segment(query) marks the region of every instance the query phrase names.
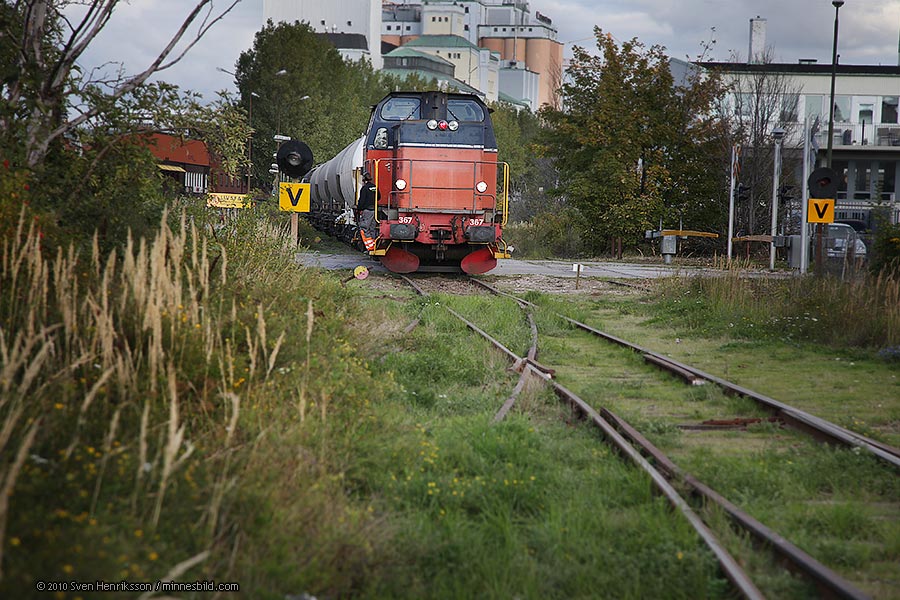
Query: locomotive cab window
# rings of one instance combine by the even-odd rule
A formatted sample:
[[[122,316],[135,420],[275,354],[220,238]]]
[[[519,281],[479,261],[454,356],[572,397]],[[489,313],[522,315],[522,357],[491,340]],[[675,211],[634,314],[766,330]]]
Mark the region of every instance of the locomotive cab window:
[[[480,105],[476,102],[471,100],[456,100],[450,99],[447,104],[448,115],[453,119],[462,122],[484,122],[484,112]]]
[[[394,97],[385,102],[381,110],[381,117],[385,120],[392,120],[396,121],[403,120],[416,120],[420,119],[420,100],[417,98],[401,97]]]

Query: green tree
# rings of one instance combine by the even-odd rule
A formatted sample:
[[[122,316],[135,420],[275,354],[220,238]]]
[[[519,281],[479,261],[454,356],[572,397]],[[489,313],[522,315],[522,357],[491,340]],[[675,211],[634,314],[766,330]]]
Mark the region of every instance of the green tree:
[[[253,47],[241,54],[236,64],[236,81],[241,97],[241,104],[249,114],[252,105],[252,124],[254,129],[253,174],[257,181],[265,181],[276,144],[272,137],[277,133],[302,140],[310,146],[318,163],[331,158],[350,142],[363,134],[370,114],[370,107],[379,100],[396,84],[396,80],[379,75],[366,61],[346,62],[328,40],[318,35],[305,23],[270,23],[255,35]]]
[[[722,91],[717,77],[692,72],[685,86],[675,84],[664,48],[655,45],[648,49],[635,38],[619,46],[611,36],[595,28],[598,57],[576,47],[568,73],[569,81],[561,88],[564,110],[545,108],[540,112],[549,127],[543,138],[543,150],[559,169],[561,182],[556,191],[579,210],[584,218],[583,238],[597,251],[603,248],[607,240],[639,241],[644,230],[656,227],[660,219],[677,224],[676,218],[685,218],[685,226],[708,226],[691,222],[693,217],[723,203],[724,174],[708,166],[707,153],[721,146],[721,130],[711,111]]]
[[[501,103],[493,107],[492,120],[499,148],[498,160],[509,163],[510,171],[510,219],[517,222],[530,220],[536,216],[546,212],[556,211],[562,207],[543,191],[555,186],[558,175],[551,162],[541,156],[537,143],[542,131],[541,123],[537,116],[526,110],[519,110]]]
[[[0,194],[0,230],[18,218],[21,206],[28,203],[45,232],[54,231],[47,244],[89,240],[96,230],[103,250],[122,244],[129,230],[139,236],[157,227],[164,202],[161,177],[144,140],[152,132],[167,131],[205,140],[228,172],[241,173],[249,131],[242,110],[225,96],[206,106],[198,94],[182,91],[170,84],[145,82],[150,75],[180,60],[186,50],[175,52],[172,46],[182,40],[191,47],[220,16],[208,12],[198,34],[188,41],[185,29],[197,19],[204,7],[211,11],[210,1],[198,2],[167,45],[147,69],[136,75],[118,75],[109,80],[95,73],[83,74],[76,62],[109,20],[117,3],[113,0],[81,2],[29,0],[0,6],[0,55],[3,77],[0,89],[0,155],[4,160],[4,175],[28,181],[27,190],[18,186],[8,194]]]
[[[154,74],[177,63],[197,41],[241,0],[232,0],[222,12],[214,13],[212,0],[199,0],[189,11],[177,30],[147,67],[136,74],[120,74],[111,78],[95,72],[83,73],[77,62],[112,18],[119,0],[21,0],[14,3],[5,2],[0,11],[0,58],[4,59],[4,75],[0,91],[0,142],[5,154],[32,170],[42,165],[54,144],[63,144],[66,136],[95,119],[110,105],[136,91]],[[189,29],[200,21],[196,34],[188,34]]]

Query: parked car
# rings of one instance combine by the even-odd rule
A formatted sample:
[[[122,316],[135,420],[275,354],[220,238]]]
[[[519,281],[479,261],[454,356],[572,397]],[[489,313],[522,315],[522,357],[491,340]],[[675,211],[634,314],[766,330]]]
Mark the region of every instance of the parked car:
[[[858,233],[850,224],[835,222],[827,226],[826,237],[826,256],[829,258],[843,258],[847,256],[848,250],[852,250],[852,256],[862,259],[866,257],[867,252],[867,248],[865,244],[859,237]]]

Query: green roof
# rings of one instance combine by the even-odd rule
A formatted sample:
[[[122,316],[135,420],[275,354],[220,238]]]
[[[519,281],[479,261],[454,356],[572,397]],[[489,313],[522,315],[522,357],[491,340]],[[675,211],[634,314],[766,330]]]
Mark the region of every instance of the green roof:
[[[473,44],[466,39],[462,37],[454,35],[423,35],[403,45],[410,47],[435,47],[439,48],[454,47],[458,47],[480,50],[482,49]]]
[[[440,56],[416,50],[407,46],[402,46],[382,56],[386,57],[413,58],[424,58],[448,65],[453,66],[453,63]]]
[[[501,91],[498,94],[498,99],[499,101],[521,106],[530,110],[530,103],[523,99],[518,99],[511,96]]]
[[[381,72],[403,78],[414,73],[427,81],[434,79],[440,82],[446,82],[451,86],[457,89],[461,92],[468,93],[475,95],[484,96],[484,93],[479,90],[468,85],[463,82],[452,77],[431,71],[417,69],[387,68]]]

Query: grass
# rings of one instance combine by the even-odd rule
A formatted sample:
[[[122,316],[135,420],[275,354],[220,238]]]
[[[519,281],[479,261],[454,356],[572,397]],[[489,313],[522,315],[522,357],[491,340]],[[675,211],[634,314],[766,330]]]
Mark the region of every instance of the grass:
[[[21,218],[16,234],[5,239],[0,258],[0,479],[4,492],[0,512],[0,546],[4,550],[0,594],[25,598],[34,593],[35,580],[157,579],[185,560],[194,563],[186,577],[212,577],[223,580],[272,583],[238,558],[238,549],[253,556],[267,555],[270,536],[289,531],[328,552],[338,548],[349,556],[344,568],[354,568],[372,559],[359,533],[377,521],[364,513],[361,518],[333,478],[347,458],[348,437],[356,434],[356,424],[345,419],[391,388],[366,389],[372,377],[353,352],[344,323],[346,294],[337,283],[296,267],[287,248],[262,214],[244,213],[222,227],[208,227],[210,214],[196,212],[164,221],[154,240],[136,240],[112,255],[80,255],[72,249],[45,257],[40,232]],[[307,519],[259,523],[268,506],[272,515],[284,509],[270,506],[276,489],[283,501],[292,495],[309,498],[300,510]],[[298,530],[296,524],[323,521],[347,524],[314,532]],[[322,588],[345,589],[353,583],[333,572]],[[292,571],[310,580],[317,571],[317,563]]]
[[[706,334],[727,332],[733,336],[754,339],[776,339],[791,343],[814,342],[839,347],[881,349],[900,345],[900,278],[888,275],[859,277],[846,282],[830,277],[809,277],[785,279],[754,279],[741,277],[738,270],[730,270],[721,277],[702,277],[686,279],[669,279],[661,291],[664,301],[658,305],[657,320],[676,318],[686,326]]]
[[[675,518],[666,504],[652,494],[649,480],[599,443],[593,429],[574,420],[547,392],[531,387],[518,402],[514,414],[496,426],[489,422],[514,385],[514,376],[496,377],[504,373],[509,363],[443,309],[449,303],[522,352],[530,343],[530,335],[516,306],[482,297],[454,298],[437,296],[426,299],[383,303],[384,319],[374,311],[369,316],[376,321],[404,324],[421,311],[424,323],[371,359],[377,370],[388,372],[402,389],[378,410],[393,427],[372,432],[362,441],[364,457],[344,479],[361,498],[375,498],[374,512],[390,515],[398,546],[391,551],[400,569],[395,578],[382,580],[371,594],[376,597],[555,597],[592,596],[601,588],[612,597],[693,597],[698,589],[711,598],[725,595],[726,584],[717,576],[713,560],[683,520]]]

